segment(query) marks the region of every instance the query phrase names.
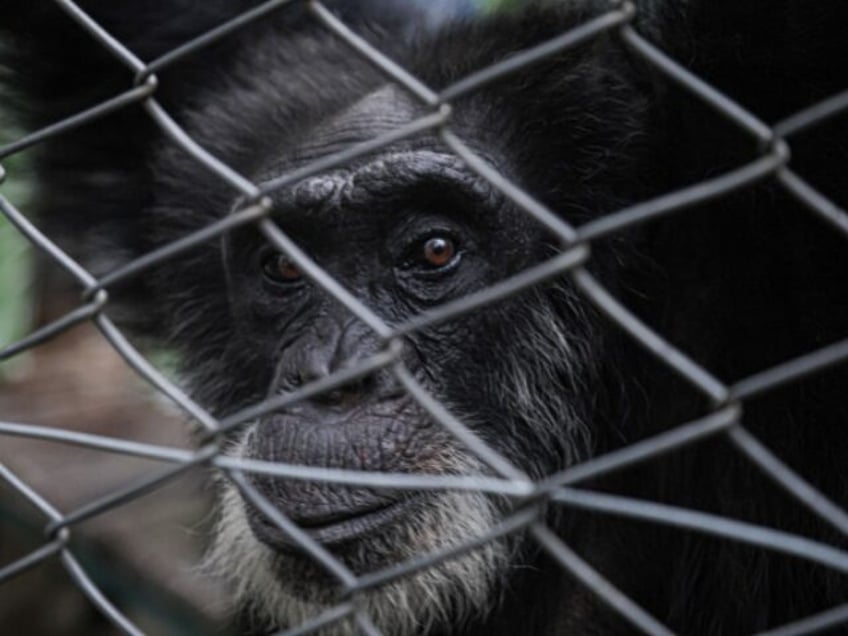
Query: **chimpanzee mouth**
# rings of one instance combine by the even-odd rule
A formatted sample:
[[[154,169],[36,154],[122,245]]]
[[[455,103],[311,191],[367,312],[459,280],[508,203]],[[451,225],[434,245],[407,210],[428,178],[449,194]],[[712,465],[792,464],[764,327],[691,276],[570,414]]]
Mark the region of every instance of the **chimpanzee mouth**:
[[[327,547],[341,546],[347,543],[356,541],[373,534],[402,517],[420,504],[424,494],[420,493],[408,497],[387,502],[383,500],[378,503],[368,502],[359,506],[329,510],[316,511],[315,514],[294,515],[287,517],[317,542]],[[303,548],[285,532],[252,505],[248,504],[248,520],[253,533],[259,540],[278,552],[291,553],[303,553]]]

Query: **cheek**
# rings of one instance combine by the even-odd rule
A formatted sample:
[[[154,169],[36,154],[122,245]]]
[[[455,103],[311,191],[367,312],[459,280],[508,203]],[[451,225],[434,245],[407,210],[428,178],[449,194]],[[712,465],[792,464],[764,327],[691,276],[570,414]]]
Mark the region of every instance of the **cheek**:
[[[396,273],[395,284],[403,298],[409,303],[413,313],[417,313],[431,307],[485,288],[494,280],[493,271],[488,261],[479,254],[470,253],[462,255],[459,264],[453,271],[440,275],[417,276],[408,272]]]

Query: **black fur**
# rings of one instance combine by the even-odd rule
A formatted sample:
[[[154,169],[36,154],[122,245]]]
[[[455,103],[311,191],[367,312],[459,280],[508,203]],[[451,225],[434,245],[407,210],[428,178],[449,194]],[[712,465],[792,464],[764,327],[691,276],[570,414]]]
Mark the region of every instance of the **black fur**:
[[[848,251],[843,237],[769,181],[594,244],[591,268],[627,307],[726,383],[848,336]],[[450,128],[509,178],[576,225],[719,173],[756,157],[756,143],[607,34],[457,100]],[[500,451],[535,478],[707,413],[710,405],[699,394],[596,314],[566,281],[410,337],[412,371]],[[418,310],[494,282],[550,256],[553,240],[491,191],[475,195],[476,181],[459,168],[427,165],[417,158],[396,163],[345,199],[288,190],[275,195],[279,222],[324,266],[389,322],[400,322]],[[158,98],[194,139],[226,164],[255,181],[265,180],[425,111],[400,92],[352,106],[387,84],[385,77],[303,16],[285,13],[164,71]],[[226,262],[216,241],[158,268],[118,291],[140,331],[161,337],[181,352],[197,398],[222,416],[302,379],[305,369],[339,362],[321,359],[329,337],[348,361],[372,353],[379,344],[363,330],[329,334],[334,304],[316,300],[297,312],[259,284],[253,257],[262,241],[246,230],[229,240],[237,255]],[[38,210],[75,253],[97,252],[97,274],[225,216],[237,205],[238,194],[162,137],[145,113],[134,107],[38,147]],[[550,512],[551,525],[582,555],[649,612],[681,634],[732,634],[768,628],[846,602],[846,578],[788,557],[694,534],[563,510]],[[848,7],[841,1],[693,2],[647,6],[636,26],[692,70],[770,124],[846,87]],[[592,485],[767,525],[847,547],[844,539],[769,482],[723,440],[717,438]],[[36,129],[128,87],[131,74],[108,58],[52,7],[32,11],[21,4],[4,30],[6,75],[24,124]],[[746,403],[744,424],[783,460],[843,507],[848,503],[845,369],[838,367]],[[411,72],[436,89],[584,21],[606,4],[582,1],[538,7],[399,41],[392,20],[362,23],[361,32]],[[529,543],[518,542],[496,609],[442,630],[461,634],[604,634],[631,631]],[[369,412],[329,441],[339,454],[297,446],[307,418],[339,405],[316,403],[303,421],[272,420],[252,453],[258,457],[331,466],[413,471],[451,445],[439,432],[422,432],[414,414],[395,436],[407,454],[375,458],[382,414]],[[475,207],[476,218],[461,221],[468,238],[460,272],[447,289],[419,282],[399,300],[383,266],[395,257],[372,251],[397,225],[398,208],[414,219]],[[170,19],[161,20],[163,2],[144,10],[93,0],[82,5],[144,59],[151,59],[250,4],[221,1],[196,12],[192,3],[168,3]],[[848,203],[848,138],[844,116],[792,138],[792,167],[839,204]],[[540,410],[564,414],[562,430],[544,430],[513,409],[515,397],[491,379],[509,377],[514,364],[527,365]],[[373,497],[373,493],[291,487],[257,479],[264,493],[295,517],[319,502]],[[523,349],[544,338],[533,310],[554,314],[571,345],[558,364],[536,370],[537,359],[549,352]],[[362,402],[392,392],[389,376],[379,375],[344,398]],[[426,134],[389,149],[412,156],[442,147]],[[344,554],[355,569],[385,566],[379,556]],[[365,460],[346,456],[364,447]]]

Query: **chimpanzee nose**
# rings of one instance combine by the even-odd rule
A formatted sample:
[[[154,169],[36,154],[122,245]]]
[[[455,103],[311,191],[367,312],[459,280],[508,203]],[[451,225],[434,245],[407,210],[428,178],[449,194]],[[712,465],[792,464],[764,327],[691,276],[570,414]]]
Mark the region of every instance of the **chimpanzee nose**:
[[[356,367],[358,363],[367,359],[379,350],[380,344],[367,326],[348,315],[339,315],[326,307],[315,319],[308,334],[283,351],[279,375],[281,386],[291,389],[298,389],[332,376],[343,369]],[[372,375],[357,379],[335,388],[321,392],[309,398],[310,403],[327,407],[351,406],[369,399],[379,399],[380,387],[387,384],[383,373],[377,372],[376,376]]]
[[[334,406],[351,405],[366,399],[374,391],[376,383],[372,376],[367,376],[321,393],[309,398],[312,403],[324,406]],[[315,382],[333,373],[329,368],[308,366],[300,370],[297,379],[297,383],[299,387]]]

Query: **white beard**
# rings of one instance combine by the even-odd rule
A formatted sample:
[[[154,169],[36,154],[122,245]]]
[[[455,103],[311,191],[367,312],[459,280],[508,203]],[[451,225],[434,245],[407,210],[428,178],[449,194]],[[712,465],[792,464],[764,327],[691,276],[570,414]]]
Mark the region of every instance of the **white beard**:
[[[447,560],[358,595],[355,600],[382,633],[394,636],[425,635],[436,628],[461,624],[469,616],[483,617],[497,603],[499,583],[508,565],[510,549],[507,540],[499,539],[458,557]],[[314,583],[312,594],[300,575],[288,581],[281,574],[291,556],[278,553],[256,539],[250,527],[242,498],[234,486],[226,481],[220,497],[220,514],[213,544],[207,556],[207,568],[232,582],[236,606],[246,609],[257,627],[275,629],[295,627],[327,610],[333,603],[320,600],[331,596],[327,584]],[[383,540],[363,540],[363,552],[379,553],[380,568],[455,545],[482,535],[499,521],[497,508],[491,497],[475,492],[445,492],[433,495],[427,503],[400,521]],[[346,636],[360,633],[349,617],[317,632],[325,636]],[[460,474],[480,474],[478,461],[466,455],[456,458],[466,464]],[[231,454],[241,457],[243,446],[241,442]]]

